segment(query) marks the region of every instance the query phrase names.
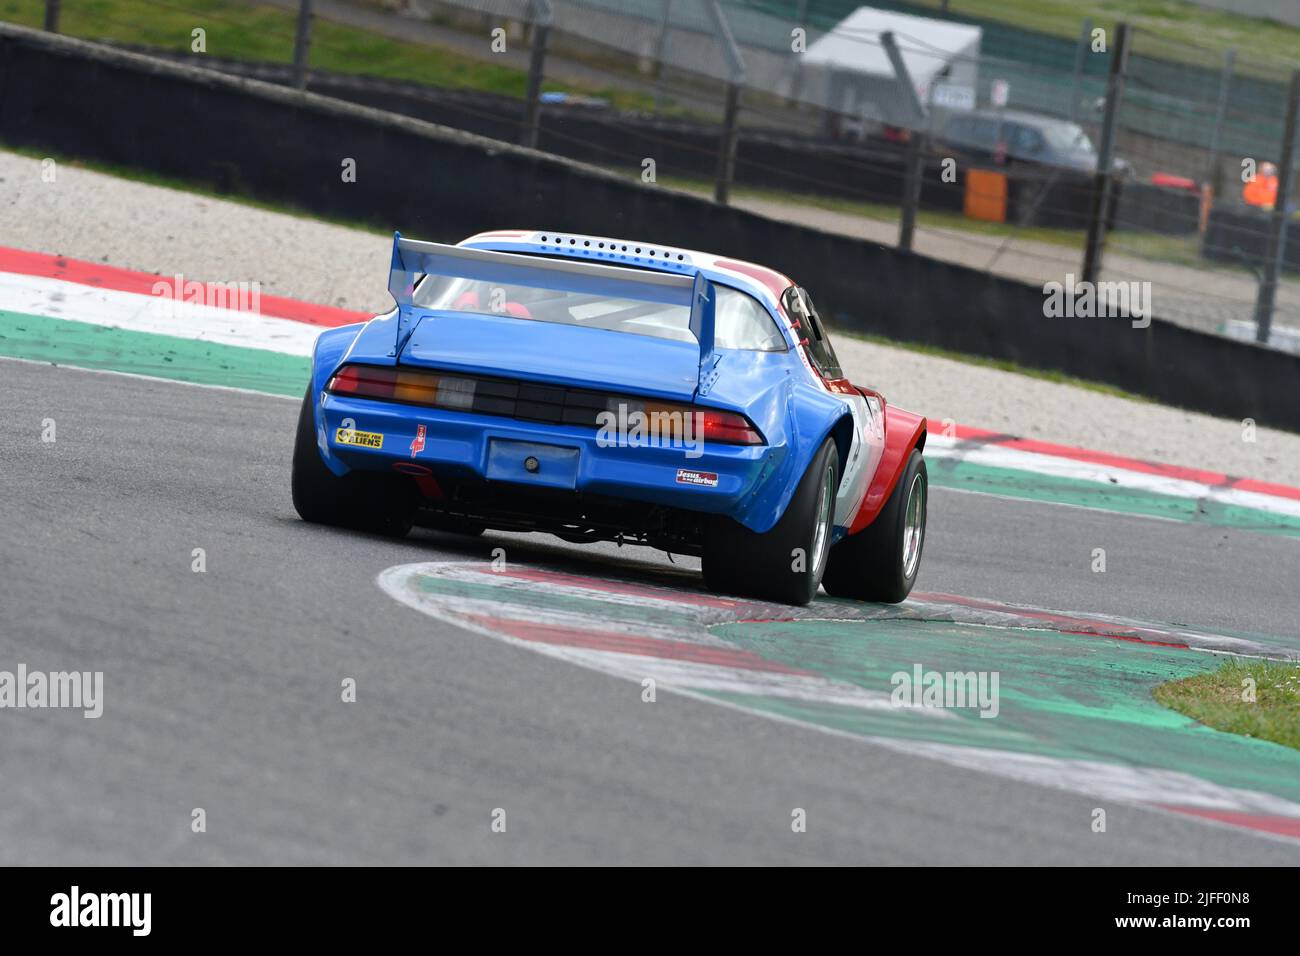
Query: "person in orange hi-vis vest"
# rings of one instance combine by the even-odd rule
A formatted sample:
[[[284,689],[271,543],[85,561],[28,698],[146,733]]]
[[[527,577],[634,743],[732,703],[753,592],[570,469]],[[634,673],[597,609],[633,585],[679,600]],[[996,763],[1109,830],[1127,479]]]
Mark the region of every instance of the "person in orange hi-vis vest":
[[[1246,182],[1243,188],[1242,198],[1247,204],[1261,208],[1271,210],[1275,206],[1279,183],[1276,166],[1269,162],[1265,162],[1260,165],[1254,178]]]

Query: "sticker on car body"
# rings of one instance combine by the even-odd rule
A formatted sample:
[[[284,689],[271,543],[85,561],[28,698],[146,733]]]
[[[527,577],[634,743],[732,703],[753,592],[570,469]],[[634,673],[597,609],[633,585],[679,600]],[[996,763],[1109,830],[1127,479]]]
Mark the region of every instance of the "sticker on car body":
[[[419,424],[417,428],[417,433],[410,446],[410,454],[411,458],[415,458],[417,454],[425,449],[426,427],[424,424]]]
[[[717,487],[719,482],[718,475],[714,473],[682,469],[678,469],[676,473],[676,483],[707,487]]]
[[[384,434],[366,432],[348,428],[339,428],[336,432],[336,444],[349,445],[375,449],[382,449]]]

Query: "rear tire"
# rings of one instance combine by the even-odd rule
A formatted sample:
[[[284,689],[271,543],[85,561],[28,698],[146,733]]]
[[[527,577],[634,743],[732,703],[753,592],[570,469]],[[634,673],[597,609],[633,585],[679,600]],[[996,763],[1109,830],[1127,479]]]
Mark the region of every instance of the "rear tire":
[[[409,478],[354,470],[339,478],[325,464],[318,449],[310,386],[301,406],[296,433],[291,476],[292,499],[299,516],[305,521],[396,537],[405,536],[411,528],[417,501],[416,490]]]
[[[729,518],[715,518],[705,539],[702,565],[706,586],[712,591],[744,595],[787,604],[806,605],[814,598],[828,564],[839,475],[838,453],[834,441],[827,439],[814,457],[779,522],[767,533],[757,534]]]
[[[823,584],[829,594],[838,597],[885,603],[899,603],[909,595],[918,573],[925,539],[925,527],[928,499],[928,478],[926,465],[920,450],[913,450],[907,466],[882,510],[873,522],[861,531],[843,539],[832,548]]]

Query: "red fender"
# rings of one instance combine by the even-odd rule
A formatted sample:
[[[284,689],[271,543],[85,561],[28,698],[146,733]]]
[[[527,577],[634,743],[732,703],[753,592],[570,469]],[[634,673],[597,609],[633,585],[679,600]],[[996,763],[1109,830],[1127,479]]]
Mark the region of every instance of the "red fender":
[[[885,405],[885,444],[883,454],[857,514],[848,530],[849,535],[857,533],[871,524],[884,506],[908,463],[912,451],[923,439],[927,430],[925,417],[891,405]],[[865,395],[881,396],[868,389],[861,389]]]

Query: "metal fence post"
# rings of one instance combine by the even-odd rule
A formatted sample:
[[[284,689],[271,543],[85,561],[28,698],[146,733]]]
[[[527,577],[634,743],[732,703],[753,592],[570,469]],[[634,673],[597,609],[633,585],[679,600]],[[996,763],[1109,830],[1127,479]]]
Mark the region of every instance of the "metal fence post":
[[[741,85],[744,79],[744,66],[742,57],[727,20],[717,0],[708,0],[706,7],[728,62],[729,72],[724,110],[723,127],[720,142],[715,185],[715,201],[724,204],[728,202],[730,189],[734,176],[736,157]]]
[[[1219,194],[1221,183],[1221,172],[1219,167],[1223,125],[1224,125],[1235,60],[1235,49],[1225,50],[1214,123],[1211,134],[1209,163],[1207,171],[1207,180],[1215,197]]]
[[[525,115],[520,144],[530,148],[537,148],[539,132],[541,87],[544,75],[544,66],[550,29],[553,22],[553,11],[549,0],[530,0],[529,7],[533,25],[528,78],[526,92]]]
[[[1269,341],[1277,284],[1285,254],[1286,230],[1289,219],[1288,205],[1293,177],[1294,151],[1297,123],[1297,112],[1300,107],[1300,70],[1295,70],[1291,77],[1279,171],[1277,196],[1270,219],[1266,258],[1258,292],[1255,314],[1257,342],[1265,344]]]
[[[910,252],[913,245],[917,209],[919,205],[923,173],[924,156],[921,146],[922,135],[919,130],[912,130],[906,154],[897,249]]]
[[[1111,202],[1113,180],[1112,169],[1118,114],[1123,94],[1129,44],[1129,26],[1121,22],[1117,27],[1108,77],[1104,114],[1093,189],[1085,252],[1082,270],[1082,281],[1095,282],[1099,274],[1106,235],[1106,224]]]
[[[59,21],[61,9],[61,0],[46,0],[44,20],[44,30],[48,32],[59,33]]]
[[[313,11],[313,0],[300,0],[300,4],[294,50],[293,71],[293,86],[298,89],[305,89],[306,85],[311,37],[311,26]]]
[[[1082,22],[1082,29],[1076,49],[1068,116],[1071,121],[1076,120],[1081,91],[1085,60],[1090,46],[1092,27],[1092,20],[1086,17]]]
[[[715,183],[714,200],[724,205],[729,202],[729,193],[734,177],[737,142],[737,126],[740,86],[733,82],[729,82],[726,89],[722,135],[720,143]]]
[[[903,191],[901,199],[899,238],[897,248],[906,251],[912,249],[915,227],[916,212],[919,205],[926,152],[925,122],[927,115],[891,31],[883,31],[880,35],[880,42],[891,64],[902,101],[910,115],[910,136],[905,161]]]
[[[797,54],[795,58],[789,98],[790,102],[798,102],[802,95],[804,75],[802,58],[802,54]],[[809,0],[798,0],[796,6],[795,21],[798,27],[804,31],[805,42],[808,28],[808,6]]]
[[[659,114],[662,108],[664,71],[665,70],[671,24],[671,8],[672,0],[662,0],[662,15],[659,35],[656,46],[655,56],[657,67],[655,82],[655,115]]]

